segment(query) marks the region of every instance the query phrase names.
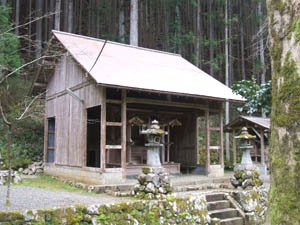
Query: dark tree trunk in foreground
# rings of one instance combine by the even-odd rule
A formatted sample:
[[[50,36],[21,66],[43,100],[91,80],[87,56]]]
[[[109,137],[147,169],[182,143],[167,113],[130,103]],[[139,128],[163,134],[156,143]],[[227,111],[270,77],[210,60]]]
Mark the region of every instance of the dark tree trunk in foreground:
[[[272,59],[272,119],[271,142],[270,152],[271,174],[271,180],[270,201],[268,218],[268,222],[272,225],[296,225],[300,224],[300,12],[299,1],[295,0],[268,0],[268,8],[270,40],[270,51]]]
[[[7,187],[6,202],[6,206],[10,206],[10,189],[12,176],[11,175],[12,170],[11,161],[11,147],[12,129],[12,125],[10,124],[6,126],[8,126],[7,143],[8,165],[8,176]]]

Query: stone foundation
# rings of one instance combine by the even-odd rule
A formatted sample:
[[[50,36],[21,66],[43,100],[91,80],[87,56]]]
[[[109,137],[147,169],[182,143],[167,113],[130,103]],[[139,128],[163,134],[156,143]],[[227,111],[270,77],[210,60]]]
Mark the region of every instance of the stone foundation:
[[[206,225],[210,224],[211,219],[208,213],[206,200],[204,195],[197,195],[199,196],[181,197],[172,196],[166,199],[160,200],[155,200],[147,201],[143,200],[131,202],[127,202],[101,205],[92,205],[88,207],[80,206],[75,206],[63,208],[56,208],[44,210],[29,210],[22,212],[0,212],[0,224],[25,224],[29,225],[40,224],[63,225],[70,224],[91,224],[95,225],[106,224],[172,224],[176,225],[183,224],[193,224]]]
[[[59,166],[45,165],[44,169],[44,173],[45,173],[52,176],[60,177],[66,179],[84,183],[89,184],[95,184],[97,185],[123,183],[124,181],[122,178],[122,174],[120,171],[114,172],[107,172],[103,173],[95,171],[90,171],[80,168],[63,166]]]

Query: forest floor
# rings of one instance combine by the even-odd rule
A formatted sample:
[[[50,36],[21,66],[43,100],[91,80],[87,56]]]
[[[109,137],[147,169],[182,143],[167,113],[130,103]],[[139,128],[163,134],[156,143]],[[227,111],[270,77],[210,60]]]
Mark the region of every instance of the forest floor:
[[[55,179],[47,176],[24,178],[22,185],[13,185],[11,188],[11,206],[8,208],[5,204],[7,186],[0,186],[0,211],[22,210],[33,209],[42,209],[75,205],[79,204],[81,205],[104,204],[109,203],[133,201],[135,199],[128,197],[116,197],[106,194],[102,194],[88,193],[87,191],[76,188],[55,180]],[[269,176],[261,176],[267,189],[269,190],[270,182]],[[187,181],[196,177],[194,176],[186,176],[184,181]],[[182,196],[193,192],[185,192],[183,193],[178,193]],[[207,191],[197,191],[192,194],[202,193]],[[217,190],[206,190],[209,191],[219,191]],[[227,173],[226,177],[230,175]]]

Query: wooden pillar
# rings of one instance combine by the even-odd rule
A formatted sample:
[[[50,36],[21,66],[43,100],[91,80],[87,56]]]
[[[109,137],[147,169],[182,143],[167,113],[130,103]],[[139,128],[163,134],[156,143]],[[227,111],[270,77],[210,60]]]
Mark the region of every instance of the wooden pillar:
[[[209,174],[210,160],[210,132],[209,115],[209,110],[208,108],[205,112],[206,126],[206,173]]]
[[[264,129],[262,128],[260,133],[261,139],[260,137],[261,145],[261,164],[264,165],[265,165],[265,157],[264,153],[265,151],[264,136]]]
[[[196,150],[197,154],[196,153],[197,160],[196,162],[199,166],[200,162],[200,151],[199,147],[200,149],[198,137],[199,135],[199,119],[196,115],[196,122],[195,127],[196,125],[196,130],[195,134],[196,132],[196,138],[195,136],[196,140],[196,146],[197,152]]]
[[[223,169],[224,167],[224,140],[223,123],[223,107],[221,107],[221,109],[219,113],[219,121],[220,125],[219,123],[220,129],[220,150],[219,157],[220,165],[221,165]]]
[[[132,151],[131,142],[131,138],[132,128],[130,123],[127,128],[128,133],[127,134],[127,142],[128,144],[129,142],[127,151],[128,159],[128,163],[131,164],[131,160],[132,162],[131,157]]]
[[[126,91],[124,88],[122,91],[122,108],[121,112],[122,114],[121,118],[122,124],[122,132],[121,130],[122,141],[121,146],[122,144],[121,157],[122,176],[125,180],[126,176],[126,147],[127,143],[126,134],[127,116],[127,110],[126,95]]]
[[[106,88],[104,87],[102,87],[102,97],[101,114],[101,145],[100,143],[101,151],[101,157],[100,155],[101,163],[101,171],[104,172],[106,168]]]
[[[87,109],[85,105],[83,103],[82,116],[84,119],[83,125],[84,123],[83,129],[83,133],[85,137],[82,143],[81,149],[82,161],[82,168],[87,166]],[[99,160],[100,156],[100,145],[98,151],[97,149]]]
[[[236,134],[236,130],[234,128],[233,130],[233,135],[232,133],[233,137],[232,141],[233,143],[233,165],[235,166],[237,163],[237,156],[236,141],[236,137],[235,139]]]
[[[169,164],[170,160],[170,127],[168,124],[167,131],[168,129],[167,142],[167,161]]]
[[[166,143],[165,138],[165,134],[162,134],[161,137],[162,143],[163,145],[161,149],[161,162],[163,165],[166,161],[165,160],[165,141]],[[165,132],[165,126],[162,126],[161,129],[163,129]]]

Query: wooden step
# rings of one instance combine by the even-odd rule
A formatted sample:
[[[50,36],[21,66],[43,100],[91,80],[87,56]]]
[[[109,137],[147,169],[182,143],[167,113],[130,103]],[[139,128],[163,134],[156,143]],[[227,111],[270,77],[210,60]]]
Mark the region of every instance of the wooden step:
[[[208,214],[213,218],[225,219],[235,217],[239,216],[238,215],[238,211],[236,209],[232,208],[228,208],[224,209],[221,209],[209,211]]]
[[[207,206],[209,211],[221,209],[230,208],[230,202],[227,200],[221,200],[219,201],[212,201],[207,203]]]
[[[233,217],[231,218],[222,219],[221,221],[221,225],[244,225],[244,222],[242,217]]]
[[[222,193],[209,193],[211,194],[207,194],[206,197],[207,202],[212,202],[217,201],[224,200],[224,194]]]

